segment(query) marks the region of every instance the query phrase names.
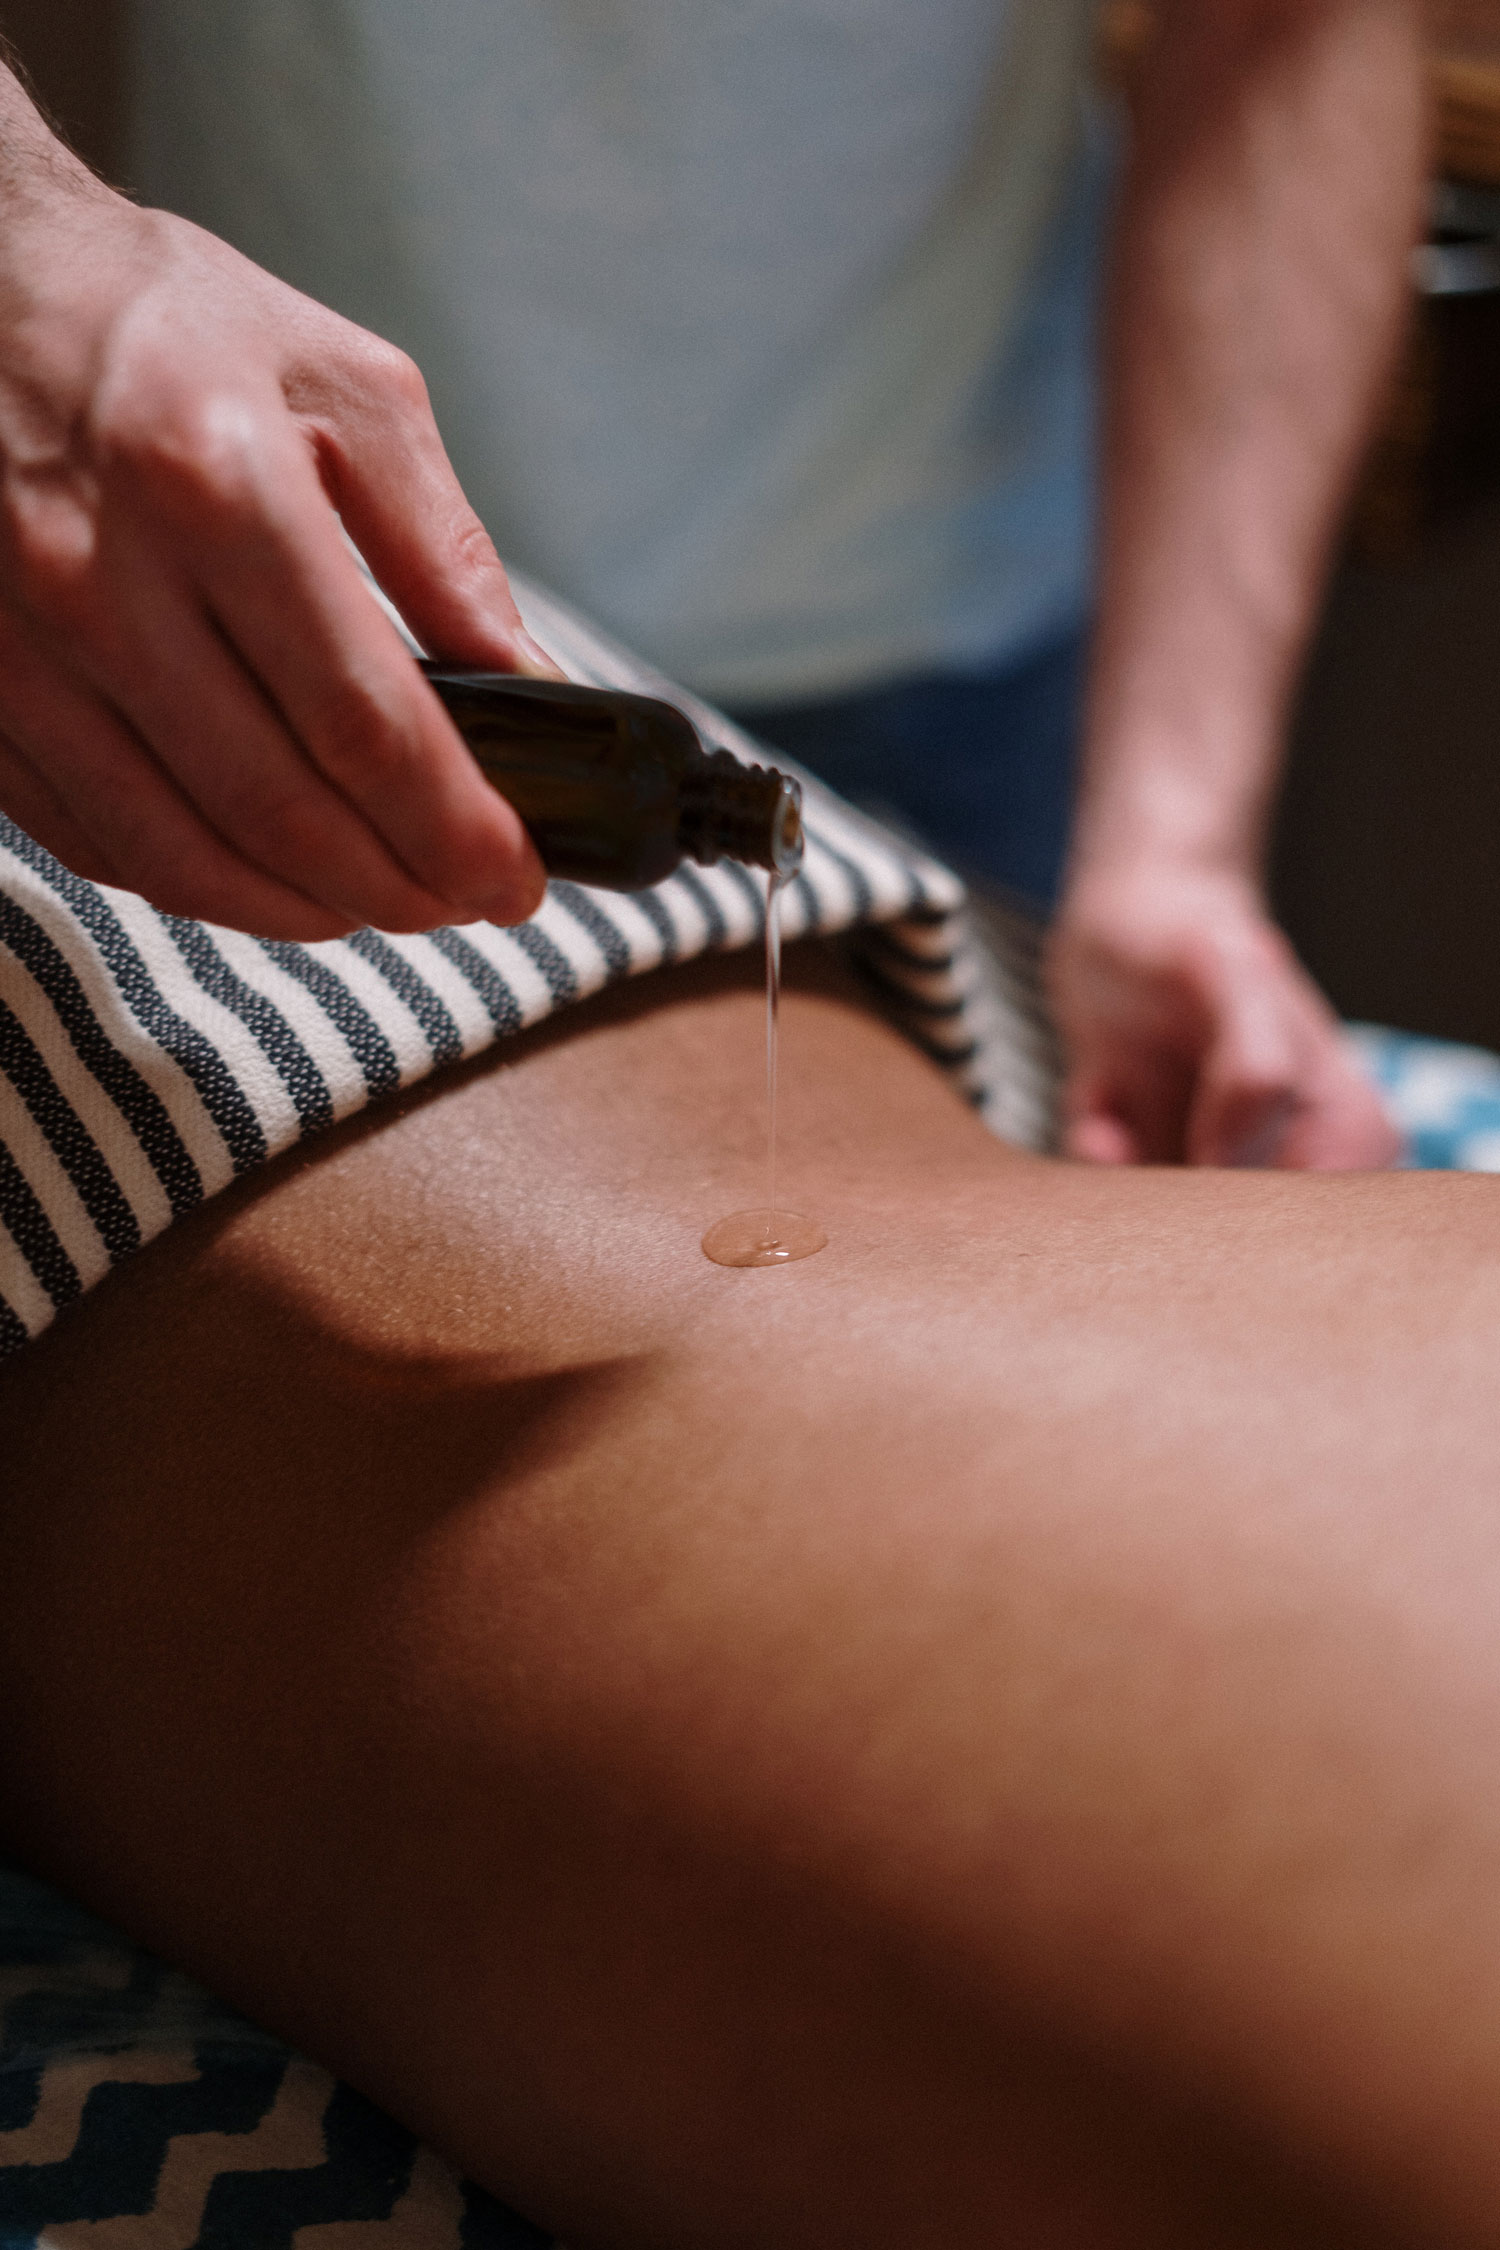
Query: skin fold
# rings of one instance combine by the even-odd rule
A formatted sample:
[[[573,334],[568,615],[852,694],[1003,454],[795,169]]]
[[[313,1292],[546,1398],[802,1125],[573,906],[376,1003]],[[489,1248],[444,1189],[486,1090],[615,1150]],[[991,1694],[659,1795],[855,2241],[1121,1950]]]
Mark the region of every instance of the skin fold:
[[[7,1569],[0,1590],[0,1819],[6,1847],[331,2064],[582,2250],[740,2250],[1490,2244],[1500,2237],[1500,1520],[1491,1345],[1500,1303],[1500,1203],[1485,1179],[1098,1170],[1033,1160],[998,1144],[815,947],[788,953],[782,1179],[831,1244],[794,1268],[731,1273],[701,1257],[705,1225],[761,1192],[761,995],[750,963],[710,961],[614,992],[267,1167],[121,1268],[0,1376]]]

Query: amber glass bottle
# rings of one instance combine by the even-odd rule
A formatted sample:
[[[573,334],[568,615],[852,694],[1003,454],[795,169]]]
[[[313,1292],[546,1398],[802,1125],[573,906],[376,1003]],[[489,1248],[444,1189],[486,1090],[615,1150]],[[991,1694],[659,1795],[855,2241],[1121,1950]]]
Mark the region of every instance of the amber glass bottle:
[[[633,891],[661,881],[687,857],[705,865],[730,857],[786,876],[799,864],[803,849],[800,785],[773,769],[743,764],[724,748],[706,749],[690,720],[667,702],[636,694],[471,670],[428,660],[422,667],[485,774],[520,814],[549,873],[590,885]]]

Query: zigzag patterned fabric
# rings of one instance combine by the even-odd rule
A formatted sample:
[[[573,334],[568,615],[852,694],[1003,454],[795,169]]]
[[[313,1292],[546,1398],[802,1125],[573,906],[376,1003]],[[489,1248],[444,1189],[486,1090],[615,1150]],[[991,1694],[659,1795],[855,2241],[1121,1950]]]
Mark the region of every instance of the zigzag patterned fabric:
[[[398,938],[363,930],[343,940],[303,945],[265,940],[155,911],[135,895],[82,881],[0,815],[0,1355],[20,1349],[110,1268],[234,1178],[375,1099],[519,1031],[616,980],[708,951],[752,945],[764,931],[765,879],[735,864],[683,869],[655,889],[627,896],[554,882],[536,918],[515,930],[481,924]],[[1000,973],[965,928],[962,887],[947,870],[806,779],[807,860],[782,901],[785,936],[861,932],[862,965],[906,1028],[962,1085],[998,1129],[1034,1142],[1046,1132],[1050,1054],[1023,923]],[[709,736],[752,758],[762,753],[724,718],[659,679],[539,589],[518,586],[528,625],[577,680],[664,693],[688,709]]]
[[[552,2239],[471,2184],[356,2091],[212,2000],[206,1992],[49,1890],[9,1870],[0,1875],[0,2250],[355,2250],[546,2250]]]

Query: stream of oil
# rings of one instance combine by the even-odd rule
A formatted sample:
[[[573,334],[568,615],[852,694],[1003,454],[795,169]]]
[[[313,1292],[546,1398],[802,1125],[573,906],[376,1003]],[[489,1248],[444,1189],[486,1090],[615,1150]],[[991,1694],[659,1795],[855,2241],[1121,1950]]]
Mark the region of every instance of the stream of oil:
[[[767,1196],[764,1207],[733,1213],[715,1223],[702,1238],[702,1249],[711,1262],[730,1267],[759,1267],[783,1264],[808,1257],[825,1247],[828,1238],[818,1222],[779,1207],[777,1169],[777,1113],[781,971],[781,895],[790,877],[772,874],[768,878],[766,913],[766,1054],[768,1117]]]

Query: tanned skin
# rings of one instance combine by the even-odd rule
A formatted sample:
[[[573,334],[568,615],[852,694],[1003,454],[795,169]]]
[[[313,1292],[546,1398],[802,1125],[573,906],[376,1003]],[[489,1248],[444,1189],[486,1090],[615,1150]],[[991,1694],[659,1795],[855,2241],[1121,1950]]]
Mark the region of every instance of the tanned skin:
[[[1500,1191],[1487,1179],[1092,1169],[1028,1159],[992,1140],[930,1067],[869,1015],[814,950],[795,948],[786,1014],[784,1183],[829,1229],[826,1252],[780,1272],[725,1272],[699,1253],[702,1227],[758,1193],[761,1000],[752,965],[713,961],[602,998],[263,1170],[123,1266],[0,1376],[6,1568],[0,1590],[0,1818],[6,1848],[321,2058],[583,2250],[1213,2250],[1494,2244],[1500,2203],[1500,1436],[1492,1401],[1500,1299]]]

